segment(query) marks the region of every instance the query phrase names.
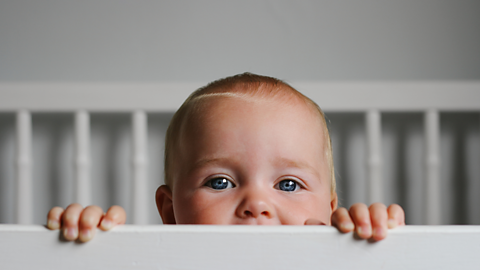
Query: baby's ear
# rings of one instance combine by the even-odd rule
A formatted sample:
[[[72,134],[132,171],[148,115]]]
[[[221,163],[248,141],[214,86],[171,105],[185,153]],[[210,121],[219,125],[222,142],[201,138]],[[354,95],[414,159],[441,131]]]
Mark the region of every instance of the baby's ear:
[[[157,208],[162,219],[164,224],[176,224],[175,216],[174,215],[172,197],[172,192],[170,188],[166,185],[162,185],[157,189],[156,194],[156,200]]]

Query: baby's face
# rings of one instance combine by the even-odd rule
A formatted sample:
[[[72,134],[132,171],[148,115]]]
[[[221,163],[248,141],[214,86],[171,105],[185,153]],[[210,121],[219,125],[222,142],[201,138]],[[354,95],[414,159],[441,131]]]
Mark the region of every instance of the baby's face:
[[[330,174],[325,155],[323,128],[317,116],[304,104],[297,101],[283,102],[256,100],[246,100],[235,97],[209,97],[205,102],[200,114],[191,117],[183,128],[178,150],[175,170],[173,176],[174,186],[172,192],[173,210],[176,224],[256,224],[277,225],[281,224],[302,225],[309,219],[314,219],[330,225],[330,215],[336,207],[336,195],[330,193]]]

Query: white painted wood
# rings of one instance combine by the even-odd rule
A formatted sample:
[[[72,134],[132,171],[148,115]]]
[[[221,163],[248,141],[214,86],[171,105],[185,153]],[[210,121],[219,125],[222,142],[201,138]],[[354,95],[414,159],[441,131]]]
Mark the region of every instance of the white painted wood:
[[[176,110],[188,96],[192,92],[206,83],[159,83],[155,84],[141,83],[0,83],[0,111],[15,111],[15,108],[27,108],[33,111],[62,112],[70,112],[78,110],[86,110],[90,112],[130,112],[138,110],[143,110],[155,112],[171,112]]]
[[[425,223],[428,225],[436,225],[441,224],[440,186],[440,155],[439,151],[440,147],[439,143],[440,141],[440,126],[439,111],[431,109],[425,112],[425,159],[425,169],[425,213],[424,215],[426,219]]]
[[[373,243],[355,239],[352,234],[340,234],[333,227],[325,226],[233,226],[189,225],[125,226],[115,228],[110,232],[98,231],[94,240],[85,244],[59,241],[59,231],[50,231],[40,226],[0,225],[0,269],[27,269],[38,268],[82,270],[87,269],[257,269],[429,269],[477,269],[480,264],[478,253],[480,238],[480,226],[408,226],[391,230],[384,241]]]
[[[147,181],[148,173],[148,160],[147,145],[148,141],[147,134],[148,133],[147,116],[145,112],[141,111],[137,111],[132,114],[132,131],[133,135],[132,137],[133,141],[132,162],[133,179],[132,190],[132,198],[133,224],[148,224],[148,212],[147,210],[149,205],[153,201],[150,199],[153,195],[148,193]]]
[[[23,110],[18,112],[17,111],[16,120],[16,188],[16,199],[15,222],[18,224],[31,224],[33,219],[33,214],[32,210],[33,206],[32,181],[32,140],[31,127],[32,125],[30,112]]]
[[[205,81],[196,83],[40,83],[0,83],[0,111],[16,111],[19,107],[35,111],[68,112],[85,109],[91,112],[129,112],[137,110],[144,110],[150,112],[168,112],[175,111],[183,102],[188,95],[196,89],[206,84]],[[362,112],[374,108],[383,111],[423,111],[427,108],[436,108],[442,111],[463,111],[480,110],[480,81],[440,81],[406,82],[291,82],[290,84],[319,104],[324,111],[331,111]]]
[[[367,181],[368,185],[367,190],[368,194],[367,195],[369,204],[377,202],[383,202],[383,190],[381,152],[381,144],[382,140],[381,133],[381,113],[377,110],[370,110],[365,114],[366,119],[367,143]]]
[[[92,191],[91,188],[90,165],[90,120],[89,113],[85,111],[77,111],[75,115],[75,157],[74,161],[75,175],[75,179],[74,202],[80,203],[83,207],[91,204],[91,195]]]

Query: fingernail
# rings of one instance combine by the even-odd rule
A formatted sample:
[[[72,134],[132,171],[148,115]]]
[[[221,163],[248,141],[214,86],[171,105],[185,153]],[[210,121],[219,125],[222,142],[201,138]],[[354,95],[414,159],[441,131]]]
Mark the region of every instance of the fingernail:
[[[389,229],[390,228],[395,228],[397,224],[396,223],[394,219],[388,219],[387,224]]]
[[[354,230],[354,226],[353,223],[347,222],[342,223],[340,225],[342,230],[346,231],[350,231]]]
[[[54,230],[59,229],[60,225],[59,227],[59,222],[58,222],[54,220],[48,220],[47,223],[47,228],[50,228],[48,229]]]
[[[371,228],[367,226],[359,226],[357,229],[357,234],[361,236],[367,236],[367,237],[371,235]]]
[[[92,230],[84,229],[86,230],[82,230],[79,238],[80,240],[80,241],[84,242],[88,241],[92,238],[93,234],[93,231]]]
[[[78,236],[78,230],[75,228],[65,228],[64,231],[64,235],[66,239],[71,240],[75,240]]]
[[[113,224],[110,220],[104,219],[101,224],[102,229],[106,230],[110,230],[113,226]]]

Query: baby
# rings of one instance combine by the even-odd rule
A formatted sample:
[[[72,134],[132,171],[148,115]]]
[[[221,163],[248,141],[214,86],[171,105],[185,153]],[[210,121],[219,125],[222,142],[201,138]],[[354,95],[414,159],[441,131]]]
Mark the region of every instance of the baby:
[[[349,210],[337,207],[338,200],[336,192],[331,143],[323,112],[314,102],[287,84],[275,78],[246,73],[213,82],[191,94],[174,116],[167,131],[165,147],[165,185],[160,186],[156,193],[157,208],[165,224],[233,224],[256,225],[334,225],[342,232],[355,231],[360,238],[378,240],[385,239],[388,229],[405,224],[403,208],[395,204],[388,207],[379,203],[372,204],[369,208],[363,204],[354,204]],[[126,213],[120,206],[113,206],[105,214],[99,206],[82,207],[78,204],[73,204],[64,209],[58,207],[52,208],[48,215],[47,227],[52,229],[62,228],[66,240],[79,240],[83,242],[90,240],[98,227],[106,231],[116,225],[125,223]]]

